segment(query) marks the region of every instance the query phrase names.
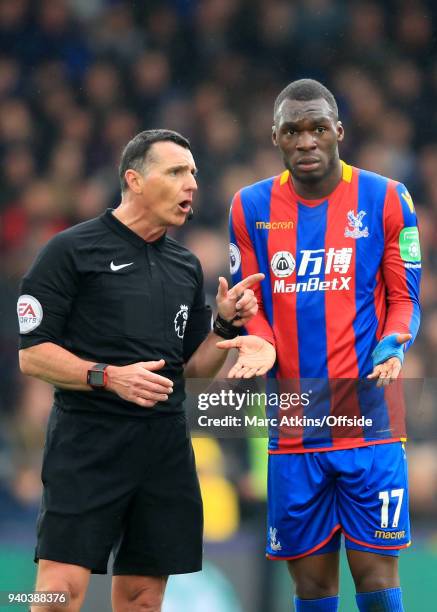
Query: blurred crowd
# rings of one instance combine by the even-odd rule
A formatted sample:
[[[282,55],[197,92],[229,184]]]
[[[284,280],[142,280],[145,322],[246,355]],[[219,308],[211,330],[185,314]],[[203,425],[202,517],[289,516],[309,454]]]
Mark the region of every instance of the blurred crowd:
[[[418,393],[409,425],[414,441],[410,446],[412,509],[417,516],[434,521],[437,510],[437,414],[435,397],[437,372],[437,86],[437,4],[418,0],[357,1],[349,0],[0,0],[0,347],[0,524],[8,512],[38,504],[40,452],[52,391],[45,383],[20,376],[17,366],[17,328],[15,307],[19,280],[38,250],[55,232],[96,215],[120,201],[117,170],[121,149],[138,130],[156,127],[174,128],[190,138],[199,171],[199,186],[193,222],[176,235],[199,256],[204,267],[207,292],[212,303],[219,274],[227,273],[227,213],[232,194],[241,186],[281,172],[281,161],[270,140],[273,100],[289,81],[304,77],[318,78],[334,91],[347,135],[340,151],[344,161],[405,182],[415,202],[419,218],[424,266],[422,290],[423,319],[420,334],[406,361],[404,376],[427,380]],[[238,526],[238,511],[250,515],[250,506],[263,495],[248,475],[258,469],[249,443],[239,449],[214,447],[217,459],[213,467],[207,461],[207,473],[219,469],[232,485],[233,521]]]

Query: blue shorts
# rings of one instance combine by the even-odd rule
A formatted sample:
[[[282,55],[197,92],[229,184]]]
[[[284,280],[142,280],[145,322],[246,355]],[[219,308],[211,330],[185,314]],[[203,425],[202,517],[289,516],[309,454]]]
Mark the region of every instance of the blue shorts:
[[[404,445],[399,441],[350,449],[296,454],[270,454],[268,473],[268,527],[266,552],[268,558],[291,560],[313,554],[321,554],[339,549],[341,532],[345,535],[346,547],[384,555],[399,555],[399,549],[409,546],[410,540],[407,464]]]

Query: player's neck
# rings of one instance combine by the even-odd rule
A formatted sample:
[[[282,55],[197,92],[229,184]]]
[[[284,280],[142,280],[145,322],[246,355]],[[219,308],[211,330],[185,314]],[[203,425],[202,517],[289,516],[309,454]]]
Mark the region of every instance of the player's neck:
[[[342,178],[342,167],[341,162],[339,159],[338,162],[329,174],[320,181],[321,182],[311,184],[303,183],[296,179],[290,174],[294,189],[298,195],[304,199],[311,200],[316,200],[324,198],[330,195],[335,189],[341,180]]]
[[[160,238],[165,233],[166,229],[165,227],[153,225],[148,218],[144,217],[144,212],[128,202],[122,201],[119,207],[116,208],[113,213],[116,218],[144,240],[148,242],[153,242]]]

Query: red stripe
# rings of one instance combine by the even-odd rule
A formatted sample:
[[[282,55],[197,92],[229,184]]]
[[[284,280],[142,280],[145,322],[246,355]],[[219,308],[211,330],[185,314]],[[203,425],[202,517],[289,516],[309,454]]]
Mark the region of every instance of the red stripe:
[[[296,302],[296,293],[274,293],[274,287],[277,277],[271,271],[271,285],[273,301],[273,318],[276,336],[279,366],[278,373],[278,378],[299,378],[299,363],[297,329]],[[296,202],[290,198],[290,192],[286,184],[280,186],[280,177],[276,177],[273,184],[271,193],[270,222],[281,221],[293,221],[295,228],[284,230],[269,230],[268,245],[268,260],[271,261],[277,251],[289,251],[296,259],[296,235],[298,219]],[[296,281],[296,269],[286,280],[288,284]]]
[[[334,269],[334,265],[331,265],[331,271],[325,274],[325,281],[332,281],[341,277],[347,278],[351,277],[349,284],[350,289],[325,291],[328,372],[329,378],[358,378],[359,374],[357,356],[351,348],[355,346],[355,337],[353,327],[353,323],[356,316],[355,289],[356,241],[344,236],[347,219],[347,214],[357,201],[358,195],[358,187],[357,172],[354,168],[352,181],[334,197],[329,199],[327,218],[327,229],[325,239],[325,246],[327,258],[330,247],[335,247],[336,253],[341,249],[352,249],[352,257],[349,268],[344,272],[340,268]]]
[[[403,379],[400,377],[384,388],[384,397],[387,409],[391,433],[392,436],[406,438],[406,406]]]
[[[381,550],[397,550],[409,547],[411,545],[411,541],[406,544],[401,545],[385,546],[372,544],[365,542],[359,540],[349,535],[342,528],[342,532],[346,538],[352,541],[357,544],[367,547],[369,547]]]
[[[384,279],[380,273],[380,295],[375,296],[375,306],[380,302],[384,304],[383,316],[379,319],[378,334],[377,339],[395,332],[404,332],[409,333],[409,325],[414,307],[409,295],[405,266],[400,256],[399,245],[399,231],[404,225],[404,220],[402,208],[396,189],[395,181],[390,181],[387,190],[386,200],[384,206],[384,226],[385,252],[383,264]],[[405,400],[401,380],[385,388],[384,392],[391,431],[396,436],[405,436]],[[388,301],[388,309],[386,305]]]
[[[395,181],[389,181],[386,200],[384,207],[384,223],[385,245],[383,267],[384,276],[386,284],[390,286],[389,303],[383,334],[388,335],[395,332],[409,333],[409,327],[414,307],[409,294],[405,267],[400,255],[399,244],[399,232],[404,226],[404,220],[402,207],[397,194]]]
[[[269,449],[268,454],[285,454],[283,453],[297,454],[309,452],[326,452],[336,450],[344,450],[353,448],[357,448],[381,444],[405,441],[405,437],[400,437],[398,438],[392,438],[384,440],[370,441],[366,441],[346,439],[342,440],[343,446],[336,446],[334,450],[332,447],[309,448],[296,448],[281,450],[282,449],[273,450]]]
[[[269,553],[266,554],[266,557],[271,560],[295,560],[312,554],[327,544],[338,530],[341,529],[345,537],[350,540],[359,545],[380,550],[397,550],[409,547],[411,545],[411,541],[406,544],[400,545],[386,546],[371,544],[359,540],[347,534],[339,523],[333,529],[327,538],[309,550],[298,555],[290,556],[280,556],[276,555],[274,556]]]
[[[387,313],[386,292],[386,288],[380,267],[377,272],[376,279],[376,285],[374,291],[374,302],[375,314],[378,321],[376,335],[377,341],[381,338],[386,319]]]
[[[265,556],[271,560],[292,560],[304,557],[309,555],[318,550],[327,544],[332,538],[335,533],[341,528],[341,524],[337,524],[332,530],[329,536],[324,540],[309,550],[305,552],[298,555],[292,556],[283,557],[270,555],[268,552]]]
[[[232,220],[233,228],[242,257],[242,261],[241,265],[243,278],[251,274],[258,272],[258,262],[250,241],[246,226],[246,221],[241,199],[240,191],[238,192],[234,199],[232,207]]]

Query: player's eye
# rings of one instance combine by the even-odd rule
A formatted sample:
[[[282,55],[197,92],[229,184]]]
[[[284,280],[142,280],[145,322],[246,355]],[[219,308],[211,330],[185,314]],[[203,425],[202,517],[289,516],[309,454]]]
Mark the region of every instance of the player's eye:
[[[288,128],[286,132],[286,133],[290,135],[294,135],[296,134],[296,130],[292,128]]]
[[[328,130],[323,126],[319,126],[316,128],[316,132],[319,134],[322,134],[326,132]]]

